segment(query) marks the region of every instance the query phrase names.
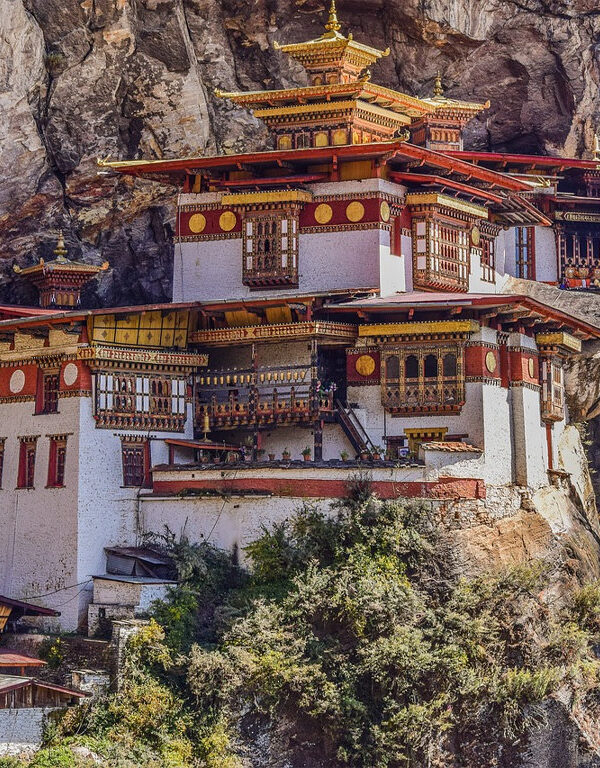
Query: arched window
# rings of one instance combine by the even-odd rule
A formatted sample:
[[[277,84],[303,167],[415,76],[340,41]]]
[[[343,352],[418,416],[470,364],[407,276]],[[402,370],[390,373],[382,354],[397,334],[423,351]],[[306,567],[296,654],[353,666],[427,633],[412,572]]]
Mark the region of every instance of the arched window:
[[[400,367],[399,360],[397,356],[391,356],[387,358],[386,365],[386,378],[389,380],[396,379],[400,379]]]
[[[457,378],[457,360],[455,355],[449,353],[444,356],[443,365],[443,374],[445,378]]]
[[[437,378],[438,372],[438,361],[436,355],[429,355],[425,357],[424,368],[424,374],[425,378]]]
[[[406,358],[405,365],[405,375],[407,379],[414,379],[418,378],[419,367],[418,362],[418,358],[414,355],[410,355]]]

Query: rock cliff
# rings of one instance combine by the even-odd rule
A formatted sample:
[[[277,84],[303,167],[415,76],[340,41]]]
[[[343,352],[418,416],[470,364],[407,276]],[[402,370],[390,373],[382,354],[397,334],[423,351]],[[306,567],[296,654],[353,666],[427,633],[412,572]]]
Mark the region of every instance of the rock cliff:
[[[214,88],[243,89],[286,86],[303,81],[303,72],[273,49],[272,41],[297,41],[319,34],[325,9],[323,0],[19,0],[0,0],[0,105],[4,118],[0,127],[0,164],[3,180],[0,196],[0,301],[34,302],[32,290],[13,278],[12,263],[26,264],[50,253],[57,228],[64,228],[72,257],[93,262],[109,261],[113,269],[83,294],[87,306],[134,303],[167,299],[170,294],[173,196],[151,185],[97,175],[96,157],[152,158],[259,147],[266,141],[265,129],[245,112],[213,96]],[[491,108],[470,127],[470,147],[583,155],[592,151],[593,131],[600,124],[599,61],[600,12],[596,0],[339,0],[339,13],[346,29],[368,43],[392,50],[373,74],[374,81],[418,95],[430,95],[436,71],[440,69],[449,96],[491,101]]]

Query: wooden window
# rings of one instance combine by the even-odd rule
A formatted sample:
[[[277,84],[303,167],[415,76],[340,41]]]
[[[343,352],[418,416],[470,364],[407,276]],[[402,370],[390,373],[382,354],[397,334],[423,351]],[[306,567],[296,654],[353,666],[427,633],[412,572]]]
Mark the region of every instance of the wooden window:
[[[36,414],[49,414],[58,412],[58,407],[59,383],[60,379],[58,371],[46,371],[40,370],[38,376],[38,380],[36,398],[36,406],[35,410]]]
[[[384,359],[382,382],[382,403],[387,410],[396,413],[430,413],[459,412],[464,404],[464,379],[463,348],[431,345],[418,349],[408,347],[383,353]]]
[[[54,436],[50,438],[48,473],[47,487],[63,487],[65,478],[65,468],[67,440],[66,436]]]
[[[542,418],[546,421],[559,421],[564,419],[564,380],[562,359],[555,357],[546,357],[541,359],[540,373],[541,383],[541,412]]]
[[[250,215],[245,219],[243,231],[243,260],[242,279],[244,284],[254,288],[267,287],[279,287],[289,285],[297,285],[298,277],[298,216],[282,210],[281,212],[262,212],[258,215]]]
[[[451,288],[464,291],[468,290],[469,268],[469,233],[465,228],[453,225],[445,220],[435,218],[427,219],[413,219],[413,273],[416,284],[434,287]]]
[[[121,372],[101,373],[96,376],[96,394],[95,399],[96,419],[102,423],[107,422],[113,423],[118,418],[126,426],[151,426],[152,419],[158,422],[153,426],[176,429],[181,428],[185,420],[186,410],[186,379],[173,379],[168,376],[143,376]]]
[[[19,462],[17,484],[18,488],[34,488],[35,464],[37,437],[24,437],[20,438],[19,457]]]
[[[150,473],[150,444],[148,440],[139,441],[122,439],[122,448],[123,485],[127,487],[146,487],[149,485]]]
[[[518,278],[535,280],[535,240],[533,227],[517,227],[515,230],[515,276]]]
[[[5,445],[5,438],[0,438],[0,489],[3,485],[3,469],[4,465]]]
[[[482,237],[481,242],[481,280],[488,282],[495,282],[495,240],[487,237]]]

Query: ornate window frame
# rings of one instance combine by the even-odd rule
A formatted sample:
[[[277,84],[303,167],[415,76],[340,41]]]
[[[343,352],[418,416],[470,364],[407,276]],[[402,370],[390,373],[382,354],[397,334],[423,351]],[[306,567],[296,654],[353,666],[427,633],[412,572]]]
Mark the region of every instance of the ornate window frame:
[[[243,219],[242,232],[242,283],[253,289],[286,287],[298,287],[299,213],[296,208],[290,207],[247,211]]]
[[[465,386],[464,343],[441,342],[387,346],[381,350],[381,392],[382,404],[385,410],[393,414],[412,414],[416,413],[433,414],[460,413],[465,403]]]

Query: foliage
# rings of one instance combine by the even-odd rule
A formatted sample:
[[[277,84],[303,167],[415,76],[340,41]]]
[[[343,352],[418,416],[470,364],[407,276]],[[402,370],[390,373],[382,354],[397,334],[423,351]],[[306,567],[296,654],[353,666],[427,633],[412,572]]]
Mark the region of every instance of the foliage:
[[[253,748],[261,753],[261,760],[342,768],[418,768],[456,765],[455,757],[477,744],[482,764],[493,764],[499,754],[518,745],[526,730],[542,721],[544,704],[562,687],[569,686],[576,701],[599,696],[600,666],[593,649],[600,640],[600,584],[588,585],[575,593],[569,606],[555,607],[544,600],[551,573],[540,561],[476,579],[451,579],[444,545],[428,507],[374,499],[368,476],[359,475],[345,500],[324,514],[313,505],[304,505],[291,519],[267,529],[246,549],[253,565],[252,576],[242,571],[231,557],[205,543],[196,546],[168,535],[162,538],[176,562],[181,581],[167,600],[154,606],[154,620],[129,641],[121,688],[101,701],[70,710],[38,756],[31,766],[86,768],[85,757],[72,753],[73,745],[87,745],[107,767],[118,768],[245,768]]]

